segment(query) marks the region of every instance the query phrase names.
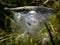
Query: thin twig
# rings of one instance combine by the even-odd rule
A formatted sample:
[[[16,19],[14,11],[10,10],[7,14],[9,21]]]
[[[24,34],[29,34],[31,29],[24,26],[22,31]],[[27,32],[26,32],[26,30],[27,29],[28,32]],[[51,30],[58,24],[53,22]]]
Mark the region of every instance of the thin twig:
[[[50,37],[50,39],[53,45],[56,45],[53,39],[53,37],[50,30],[47,25],[46,22],[44,23],[46,27]]]
[[[6,10],[16,10],[27,9],[31,9],[38,8],[38,6],[24,6],[22,7],[11,8],[3,8]]]

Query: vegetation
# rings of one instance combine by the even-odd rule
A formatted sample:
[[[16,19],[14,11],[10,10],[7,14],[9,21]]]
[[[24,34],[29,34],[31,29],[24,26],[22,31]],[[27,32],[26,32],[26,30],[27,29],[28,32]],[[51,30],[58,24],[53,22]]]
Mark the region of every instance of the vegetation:
[[[50,28],[48,29],[52,32],[50,32],[52,35],[53,40],[55,44],[56,45],[60,45],[60,0],[48,0],[46,3],[46,0],[39,0],[41,1],[37,0],[0,0],[0,45],[52,45],[52,42],[51,42],[49,33],[47,28]],[[13,8],[20,7],[22,6],[41,6],[50,7],[56,9],[56,13],[55,13],[50,17],[49,18],[46,22],[46,25],[43,25],[41,28],[37,29],[41,31],[39,32],[37,38],[33,38],[32,36],[22,33],[23,32],[18,30],[21,30],[21,26],[17,26],[19,25],[15,23],[17,22],[14,22],[13,17],[13,13],[8,10],[4,10],[4,8],[11,8],[15,7]],[[16,30],[15,28],[13,29],[10,27],[15,25],[17,28]],[[44,43],[43,39],[46,39]],[[48,27],[46,27],[47,24]]]

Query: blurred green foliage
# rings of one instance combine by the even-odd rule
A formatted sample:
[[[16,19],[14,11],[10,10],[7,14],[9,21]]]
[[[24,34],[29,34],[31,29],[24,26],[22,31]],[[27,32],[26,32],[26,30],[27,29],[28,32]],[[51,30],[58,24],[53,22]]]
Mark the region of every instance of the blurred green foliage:
[[[42,25],[42,29],[39,30],[41,30],[39,34],[38,32],[39,38],[37,39],[31,37],[31,36],[23,34],[19,34],[15,32],[13,33],[12,34],[12,30],[10,26],[11,22],[11,20],[13,20],[12,16],[14,15],[9,11],[4,10],[5,7],[11,8],[15,7],[26,6],[32,6],[30,5],[34,6],[38,6],[42,4],[42,6],[45,6],[54,8],[58,11],[50,17],[47,22],[48,25],[50,29],[53,36],[54,42],[57,44],[55,45],[60,45],[60,0],[50,0],[46,3],[45,4],[43,3],[47,0],[36,0],[37,1],[33,0],[0,0],[0,45],[44,45],[42,44],[41,43],[42,39],[47,36],[45,35],[48,34],[47,30],[44,25],[43,27]],[[49,39],[48,41],[48,45],[52,45]],[[36,2],[40,1],[38,2],[40,2],[40,4]]]

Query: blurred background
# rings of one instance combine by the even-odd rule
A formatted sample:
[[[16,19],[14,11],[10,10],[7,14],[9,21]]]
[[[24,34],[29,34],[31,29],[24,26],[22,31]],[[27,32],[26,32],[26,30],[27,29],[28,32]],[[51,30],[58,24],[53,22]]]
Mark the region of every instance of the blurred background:
[[[56,44],[54,45],[60,45],[60,0],[0,0],[0,45],[52,45]],[[56,13],[55,13],[50,17],[49,18],[46,22],[47,24],[47,27],[48,25],[47,29],[45,25],[41,25],[43,26],[40,28],[39,27],[40,32],[38,34],[38,38],[33,38],[32,36],[25,34],[21,33],[24,31],[18,31],[21,30],[21,26],[17,24],[16,23],[13,18],[13,11],[7,10],[4,9],[6,8],[10,8],[23,7],[24,6],[42,6],[56,9]],[[51,39],[49,38],[51,38],[48,31],[47,32],[48,28],[49,26],[49,29],[53,39],[53,41],[51,41]],[[38,30],[39,29],[37,29],[37,30]],[[53,44],[53,43],[54,43],[55,44]]]

